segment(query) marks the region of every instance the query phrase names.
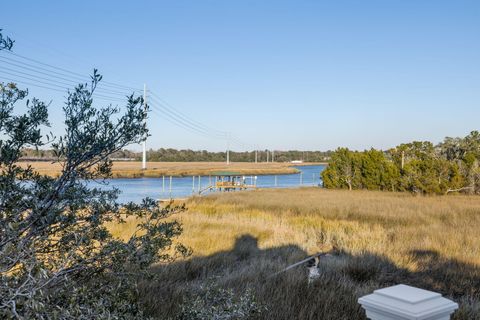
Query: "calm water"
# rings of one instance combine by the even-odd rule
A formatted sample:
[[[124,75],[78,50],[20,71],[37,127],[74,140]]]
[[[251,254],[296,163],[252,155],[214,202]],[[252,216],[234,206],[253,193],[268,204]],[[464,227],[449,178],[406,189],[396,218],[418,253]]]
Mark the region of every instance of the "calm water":
[[[119,202],[125,202],[132,201],[137,202],[146,197],[150,197],[154,199],[180,198],[189,196],[193,194],[193,180],[191,176],[189,177],[172,177],[171,190],[170,187],[170,177],[160,178],[112,179],[108,181],[109,185],[104,187],[116,187],[122,192],[119,197]],[[301,166],[297,167],[301,172],[296,174],[280,175],[265,175],[257,176],[257,186],[261,188],[288,188],[304,186],[318,186],[321,182],[320,174],[326,166],[318,165],[316,166]],[[214,177],[207,177],[200,177],[200,189],[203,189],[214,183]],[[199,183],[199,178],[195,177],[194,193],[198,193]],[[246,176],[246,183],[251,184],[252,176]],[[204,195],[210,192],[205,192]]]

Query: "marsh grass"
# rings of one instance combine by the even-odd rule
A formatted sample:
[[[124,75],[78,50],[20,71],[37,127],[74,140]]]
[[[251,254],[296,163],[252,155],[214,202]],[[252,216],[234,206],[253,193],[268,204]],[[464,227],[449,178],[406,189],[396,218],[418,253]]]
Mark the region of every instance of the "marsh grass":
[[[112,175],[113,178],[128,178],[151,177],[174,176],[204,176],[213,175],[219,171],[234,171],[241,175],[288,174],[295,173],[299,171],[294,168],[288,163],[243,163],[245,162],[232,163],[228,166],[223,162],[148,162],[147,170],[141,170],[141,162],[124,162],[119,161],[113,162]],[[51,176],[59,176],[62,166],[58,163],[42,162],[22,162],[22,166],[30,165],[39,173]]]
[[[143,284],[141,291],[147,311],[160,318],[175,318],[185,298],[194,294],[202,294],[202,285],[213,280],[219,287],[231,289],[240,294],[250,288],[260,304],[268,309],[255,317],[259,319],[364,319],[364,314],[357,302],[358,297],[381,287],[402,283],[437,291],[459,302],[460,310],[455,314],[454,319],[480,319],[480,197],[458,196],[419,197],[403,193],[356,191],[352,192],[307,188],[291,190],[265,190],[220,194],[190,199],[187,204],[188,210],[177,217],[183,224],[184,230],[180,241],[193,249],[194,255],[186,260],[156,267],[159,280]],[[321,260],[321,277],[311,285],[307,285],[307,269],[300,267],[271,278],[273,273],[316,252],[332,250],[336,253],[332,257]]]

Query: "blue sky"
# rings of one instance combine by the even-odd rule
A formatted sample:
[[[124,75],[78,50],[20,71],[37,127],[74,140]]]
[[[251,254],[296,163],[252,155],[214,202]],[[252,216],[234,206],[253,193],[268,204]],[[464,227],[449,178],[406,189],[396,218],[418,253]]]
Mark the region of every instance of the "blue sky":
[[[82,74],[89,74],[94,66],[103,73],[105,80],[139,88],[145,83],[152,91],[189,117],[217,130],[232,132],[245,145],[233,144],[233,149],[240,150],[248,148],[323,150],[344,146],[356,149],[387,148],[413,140],[427,140],[438,142],[446,136],[462,136],[480,127],[480,1],[223,1],[20,1],[3,2],[0,28],[16,40],[15,53]],[[196,134],[174,125],[158,114],[152,114],[149,120],[152,136],[147,143],[150,148],[164,147],[221,150],[225,149],[226,141]],[[63,94],[29,85],[31,94],[51,102],[52,131],[58,135],[61,131]],[[0,80],[7,78],[0,68]]]

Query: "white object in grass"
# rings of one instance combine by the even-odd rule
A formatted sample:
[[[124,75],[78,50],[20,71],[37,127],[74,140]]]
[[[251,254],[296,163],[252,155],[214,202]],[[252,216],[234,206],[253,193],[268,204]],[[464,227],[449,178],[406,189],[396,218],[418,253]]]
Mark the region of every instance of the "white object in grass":
[[[392,287],[376,290],[371,294],[361,297],[358,301],[366,311],[367,318],[374,320],[449,320],[452,313],[458,308],[458,304],[450,300],[443,297],[438,293],[401,284]]]

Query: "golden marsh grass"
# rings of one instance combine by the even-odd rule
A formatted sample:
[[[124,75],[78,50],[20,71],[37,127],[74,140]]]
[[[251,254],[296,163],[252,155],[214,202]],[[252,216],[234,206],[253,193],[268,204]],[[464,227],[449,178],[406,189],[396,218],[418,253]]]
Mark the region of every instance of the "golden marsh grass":
[[[194,255],[187,260],[157,267],[159,281],[144,284],[142,291],[146,308],[159,318],[170,318],[175,316],[188,293],[200,289],[199,285],[208,280],[240,292],[248,287],[253,289],[259,302],[269,309],[256,317],[260,319],[364,319],[364,313],[356,302],[359,296],[369,293],[378,288],[401,283],[438,291],[458,302],[461,309],[455,314],[454,319],[480,319],[480,197],[468,196],[445,196],[419,197],[404,193],[326,190],[315,188],[290,190],[263,190],[218,194],[190,199],[187,203],[188,211],[177,216],[185,228],[180,241],[193,249]],[[306,269],[299,267],[272,279],[269,275],[310,254],[335,248],[338,254],[321,262],[321,278],[312,285],[307,286]],[[117,234],[128,231],[125,225]]]
[[[213,175],[219,171],[234,171],[241,175],[287,174],[298,172],[290,163],[252,163],[240,162],[227,165],[223,162],[148,162],[146,171],[141,169],[141,162],[127,162],[117,161],[113,163],[112,174],[113,178],[127,178],[150,177],[173,176],[186,176],[199,175],[204,176]],[[61,167],[59,163],[41,162],[22,162],[22,166],[30,165],[40,173],[52,176],[56,176],[60,173]]]

